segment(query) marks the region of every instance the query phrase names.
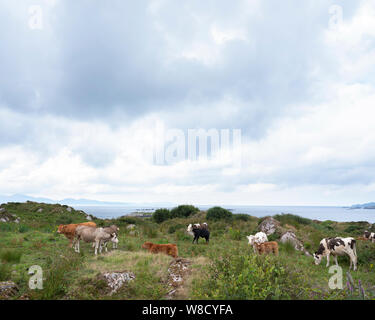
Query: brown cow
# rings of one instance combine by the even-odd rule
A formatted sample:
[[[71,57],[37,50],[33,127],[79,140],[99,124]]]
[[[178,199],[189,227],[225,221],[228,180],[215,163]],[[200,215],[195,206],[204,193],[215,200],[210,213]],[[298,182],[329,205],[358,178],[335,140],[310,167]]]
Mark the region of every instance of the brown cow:
[[[178,256],[178,249],[176,244],[156,244],[149,242],[145,242],[142,246],[142,248],[147,249],[148,249],[149,252],[154,253],[164,253],[171,256],[175,258]]]
[[[270,241],[272,242],[254,243],[256,250],[259,254],[266,253],[274,253],[277,257],[278,255],[278,243],[275,241]]]
[[[83,222],[85,223],[73,224],[63,225],[59,225],[58,228],[57,232],[60,234],[63,234],[70,240],[69,247],[72,247],[72,243],[74,239],[77,226],[81,225],[86,226],[92,227],[96,227],[96,224],[93,222]]]

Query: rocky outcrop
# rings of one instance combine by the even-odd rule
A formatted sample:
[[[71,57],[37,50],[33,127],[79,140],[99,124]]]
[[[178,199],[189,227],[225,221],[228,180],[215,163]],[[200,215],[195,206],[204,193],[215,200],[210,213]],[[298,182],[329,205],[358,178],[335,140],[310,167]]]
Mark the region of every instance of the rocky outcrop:
[[[0,222],[5,222],[5,223],[9,222],[13,222],[18,223],[20,222],[20,218],[17,216],[13,214],[8,213],[4,208],[0,208],[5,210],[0,211]]]
[[[265,232],[267,236],[272,234],[276,232],[276,231],[280,225],[280,222],[271,217],[268,217],[261,222],[258,227],[259,231]]]
[[[103,279],[106,283],[110,290],[110,295],[114,294],[115,293],[126,284],[134,279],[135,279],[135,277],[134,273],[127,271],[122,271],[120,272],[111,272],[103,273],[99,275],[99,279]]]
[[[10,281],[6,281],[4,282],[0,282],[0,299],[8,299],[17,294],[19,290],[17,285],[14,282]]]
[[[136,225],[134,224],[129,224],[126,228],[126,229],[131,230],[135,229]]]
[[[170,290],[167,294],[166,299],[171,299],[175,296],[177,292],[182,286],[186,277],[190,274],[191,270],[190,265],[191,265],[191,261],[187,259],[181,258],[176,258],[171,262],[169,267],[168,270],[168,278],[167,283],[170,289]]]
[[[310,256],[310,253],[306,251],[301,241],[299,241],[295,234],[291,231],[289,230],[283,234],[280,239],[280,242],[283,243],[289,242],[292,243],[295,249],[296,250],[304,252],[306,256],[307,255]]]

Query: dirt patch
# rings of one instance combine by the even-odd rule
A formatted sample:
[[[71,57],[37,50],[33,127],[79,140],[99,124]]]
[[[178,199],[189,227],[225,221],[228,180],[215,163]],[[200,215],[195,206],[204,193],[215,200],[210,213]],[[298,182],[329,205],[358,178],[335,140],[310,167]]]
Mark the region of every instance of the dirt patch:
[[[187,259],[181,258],[175,258],[170,264],[168,269],[168,273],[167,284],[170,289],[167,294],[166,299],[173,299],[178,291],[183,285],[186,278],[191,272],[191,261]]]

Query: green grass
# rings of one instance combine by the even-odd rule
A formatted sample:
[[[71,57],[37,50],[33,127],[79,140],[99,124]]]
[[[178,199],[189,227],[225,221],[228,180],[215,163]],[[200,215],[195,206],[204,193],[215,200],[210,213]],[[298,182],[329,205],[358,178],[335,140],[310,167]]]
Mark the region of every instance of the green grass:
[[[328,288],[328,280],[331,275],[325,265],[326,260],[316,267],[313,258],[295,250],[290,243],[279,244],[279,256],[257,257],[249,245],[246,236],[258,232],[257,226],[263,219],[244,215],[227,221],[209,221],[210,242],[207,246],[201,237],[198,244],[192,244],[192,237],[186,233],[187,224],[206,221],[205,212],[199,212],[192,216],[169,219],[159,224],[148,218],[124,217],[104,220],[95,219],[96,223],[101,226],[115,224],[120,227],[118,250],[112,250],[112,245],[108,245],[109,251],[95,258],[90,244],[81,243],[81,254],[76,253],[68,246],[68,240],[62,235],[56,233],[57,225],[62,222],[85,222],[84,214],[78,211],[69,212],[66,206],[31,203],[11,203],[4,206],[9,213],[19,216],[22,223],[0,223],[0,281],[12,280],[21,288],[15,299],[24,294],[28,295],[30,299],[164,299],[169,289],[166,283],[169,263],[174,259],[167,256],[150,254],[140,246],[146,241],[157,243],[177,243],[179,255],[192,261],[192,272],[178,296],[181,299],[356,299],[361,297],[356,289],[352,296],[348,290],[332,290]],[[292,229],[310,253],[317,250],[320,240],[325,237],[334,236],[360,236],[365,229],[369,230],[372,226],[364,222],[356,222],[314,221],[293,215],[284,214],[275,216],[280,222],[280,226],[276,234],[269,236],[269,240],[278,240],[282,232]],[[375,245],[369,242],[357,241],[358,263],[358,271],[350,272],[356,284],[360,279],[368,298],[374,298]],[[137,277],[112,297],[106,292],[104,282],[97,277],[102,271],[133,271]],[[34,264],[42,267],[45,280],[43,290],[29,290],[28,285],[29,276],[26,270]],[[340,256],[338,261],[345,275],[349,267],[349,258]],[[131,231],[126,228],[130,224],[135,224],[136,228]]]

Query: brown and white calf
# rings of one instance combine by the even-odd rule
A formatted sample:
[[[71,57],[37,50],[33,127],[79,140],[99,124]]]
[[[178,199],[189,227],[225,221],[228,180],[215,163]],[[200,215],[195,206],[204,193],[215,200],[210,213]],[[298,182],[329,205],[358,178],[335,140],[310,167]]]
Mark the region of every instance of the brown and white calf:
[[[342,255],[348,255],[350,259],[350,264],[349,271],[354,264],[354,272],[357,268],[357,261],[356,244],[356,240],[351,237],[346,238],[336,237],[334,238],[325,238],[321,240],[318,250],[314,254],[314,259],[316,265],[320,264],[323,257],[326,256],[327,258],[327,262],[326,266],[329,267],[329,259],[330,255],[334,256],[336,264],[338,267],[337,256]]]

